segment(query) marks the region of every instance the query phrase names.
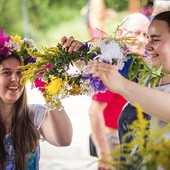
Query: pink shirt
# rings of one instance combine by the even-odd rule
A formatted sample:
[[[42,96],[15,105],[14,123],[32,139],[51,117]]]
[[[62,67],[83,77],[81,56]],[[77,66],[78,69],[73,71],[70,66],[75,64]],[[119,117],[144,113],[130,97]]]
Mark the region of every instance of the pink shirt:
[[[104,110],[103,117],[104,115],[105,125],[111,128],[118,129],[118,119],[123,107],[127,101],[120,95],[116,93],[110,92],[112,91],[107,90],[105,93],[101,93],[101,92],[98,93],[93,95],[92,98],[92,99],[96,101],[101,102],[107,103],[107,105],[105,109]]]

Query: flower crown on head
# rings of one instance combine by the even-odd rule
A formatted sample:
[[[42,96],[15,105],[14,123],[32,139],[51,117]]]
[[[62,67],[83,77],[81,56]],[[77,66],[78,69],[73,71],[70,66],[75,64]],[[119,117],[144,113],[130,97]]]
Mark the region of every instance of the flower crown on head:
[[[5,36],[5,34],[4,30],[1,29],[0,32],[0,57],[1,59],[5,59],[5,58],[13,55],[17,55],[22,59],[23,59],[25,64],[30,63],[30,62],[33,63],[36,61],[36,58],[34,58],[29,54],[32,52],[37,51],[36,49],[36,45],[33,39],[29,39],[27,38],[21,39],[21,37],[17,35],[13,37],[11,36]]]

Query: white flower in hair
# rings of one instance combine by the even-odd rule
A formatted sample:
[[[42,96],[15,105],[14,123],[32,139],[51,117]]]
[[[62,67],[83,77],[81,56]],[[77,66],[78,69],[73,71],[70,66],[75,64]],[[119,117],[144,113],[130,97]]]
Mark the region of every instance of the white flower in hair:
[[[24,44],[25,42],[25,46],[31,50],[35,50],[36,49],[36,45],[33,39],[24,38],[23,41]]]
[[[18,42],[14,41],[10,41],[9,44],[10,42],[10,46],[11,50],[15,51],[19,51],[20,49]]]

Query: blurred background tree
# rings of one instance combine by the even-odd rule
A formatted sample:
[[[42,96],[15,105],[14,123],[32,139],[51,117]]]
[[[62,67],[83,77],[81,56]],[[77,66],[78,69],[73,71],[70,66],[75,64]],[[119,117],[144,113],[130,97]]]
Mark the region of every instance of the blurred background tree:
[[[61,37],[65,35],[68,36],[72,35],[82,41],[86,41],[89,39],[88,34],[86,27],[83,22],[82,16],[80,14],[80,9],[85,5],[86,1],[84,0],[73,0],[75,1],[67,0],[0,0],[0,22],[1,28],[5,30],[7,34],[13,35],[18,34],[22,36],[29,37],[33,38],[39,44],[46,46],[50,46],[57,43]],[[107,7],[114,8],[117,12],[123,11],[127,11],[128,7],[129,0],[106,0]],[[123,14],[118,16],[118,21],[120,18]]]
[[[119,12],[127,10],[129,5],[129,0],[107,0],[105,1],[107,6],[107,7],[112,8]]]

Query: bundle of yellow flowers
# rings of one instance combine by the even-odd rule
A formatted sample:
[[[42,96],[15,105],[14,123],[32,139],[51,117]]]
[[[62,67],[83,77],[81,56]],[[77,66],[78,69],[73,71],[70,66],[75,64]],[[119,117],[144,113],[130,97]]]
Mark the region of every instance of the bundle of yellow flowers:
[[[165,126],[161,128],[156,125],[153,128],[149,129],[149,121],[145,119],[144,119],[142,110],[139,104],[134,104],[137,109],[137,111],[138,119],[134,120],[132,124],[131,123],[130,128],[131,130],[123,137],[126,138],[132,136],[132,140],[128,143],[123,143],[114,150],[111,154],[112,158],[113,158],[113,162],[106,162],[104,158],[98,161],[101,161],[112,165],[112,166],[122,170],[128,170],[130,166],[133,170],[169,170],[170,168],[170,135],[166,135],[170,132],[170,125],[168,124]]]

